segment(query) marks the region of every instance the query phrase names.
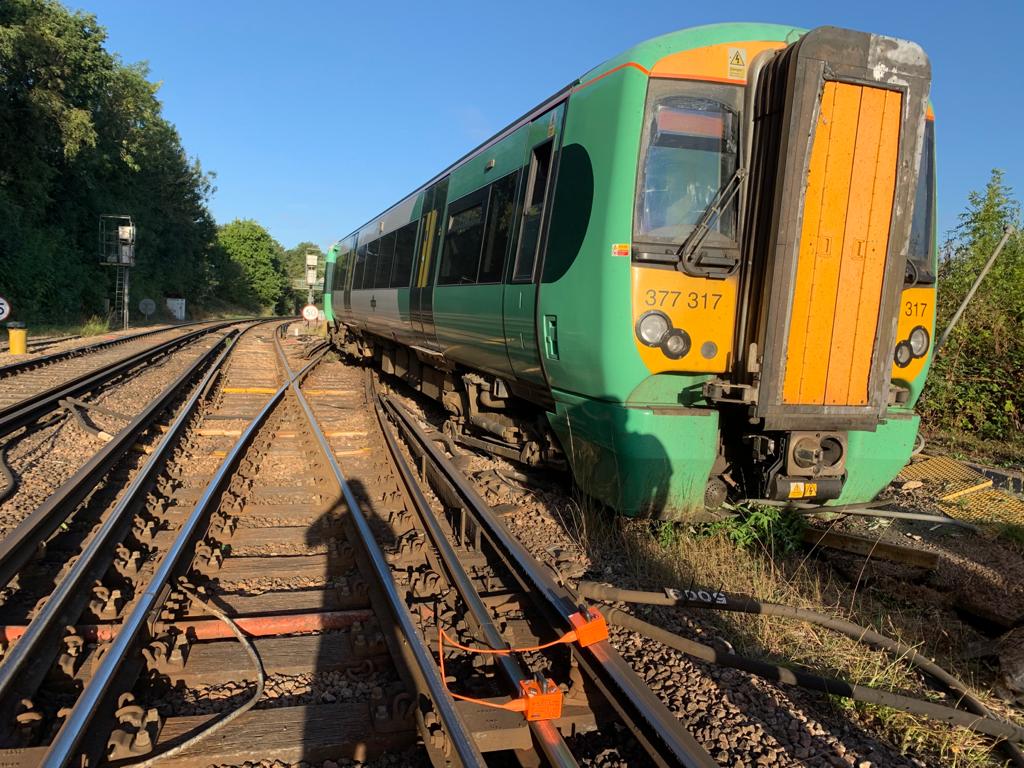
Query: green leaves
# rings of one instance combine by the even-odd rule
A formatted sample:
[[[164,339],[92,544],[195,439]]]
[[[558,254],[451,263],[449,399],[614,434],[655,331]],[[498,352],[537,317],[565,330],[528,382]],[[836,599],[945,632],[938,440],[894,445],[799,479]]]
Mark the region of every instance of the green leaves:
[[[112,292],[112,271],[99,266],[97,250],[98,219],[101,212],[131,214],[138,229],[137,264],[132,277],[132,307],[143,296],[153,297],[162,308],[164,295],[185,296],[192,305],[208,302],[228,278],[217,269],[216,227],[207,208],[213,181],[185,152],[175,128],[162,117],[157,84],[150,82],[145,64],[126,65],[105,48],[107,34],[92,15],[65,10],[56,0],[1,0],[0,5],[0,260],[0,293],[12,300],[18,321],[66,322],[103,312],[105,300]]]
[[[934,430],[968,432],[982,438],[1001,440],[1024,430],[1024,388],[1020,387],[1024,370],[1024,240],[1020,233],[1012,236],[934,363],[919,407],[928,426]],[[985,191],[970,193],[967,210],[960,216],[960,223],[943,246],[939,268],[939,307],[937,334],[945,327],[1009,225],[1021,227],[1021,208],[999,170],[994,170]]]
[[[232,266],[225,264],[225,269],[231,273],[222,293],[225,298],[253,310],[260,309],[267,312],[275,312],[287,289],[287,282],[281,263],[283,249],[267,230],[253,220],[236,220],[221,227],[218,232],[217,241]]]

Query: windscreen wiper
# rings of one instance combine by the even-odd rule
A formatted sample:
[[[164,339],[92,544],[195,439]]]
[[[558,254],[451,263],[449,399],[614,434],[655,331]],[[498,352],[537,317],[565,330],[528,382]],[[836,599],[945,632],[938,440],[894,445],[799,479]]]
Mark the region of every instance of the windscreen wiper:
[[[742,180],[749,174],[744,167],[738,167],[725,184],[721,186],[715,196],[704,211],[700,219],[679,247],[676,253],[680,267],[689,261],[711,231],[711,225],[717,220],[739,192]]]

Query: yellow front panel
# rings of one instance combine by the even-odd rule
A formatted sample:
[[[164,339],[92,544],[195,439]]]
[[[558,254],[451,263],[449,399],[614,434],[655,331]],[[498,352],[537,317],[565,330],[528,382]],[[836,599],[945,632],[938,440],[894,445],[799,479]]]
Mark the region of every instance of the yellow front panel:
[[[824,88],[810,159],[783,384],[783,402],[789,404],[865,405],[868,401],[868,383],[888,243],[899,136],[901,97],[898,93],[865,86],[828,82]]]
[[[735,275],[723,280],[714,280],[686,275],[675,270],[633,266],[632,271],[632,300],[634,329],[641,316],[651,310],[661,311],[670,319],[673,327],[686,331],[691,341],[690,352],[678,359],[670,359],[659,348],[646,346],[634,336],[634,341],[642,359],[651,374],[669,371],[719,373],[728,370],[732,363],[738,279]]]
[[[930,342],[924,355],[912,359],[906,367],[900,367],[893,362],[891,370],[891,378],[909,385],[921,374],[932,352],[934,345],[934,329],[936,313],[936,290],[934,286],[916,286],[902,290],[898,314],[896,343],[909,339],[910,335],[914,328],[921,326],[929,333]]]

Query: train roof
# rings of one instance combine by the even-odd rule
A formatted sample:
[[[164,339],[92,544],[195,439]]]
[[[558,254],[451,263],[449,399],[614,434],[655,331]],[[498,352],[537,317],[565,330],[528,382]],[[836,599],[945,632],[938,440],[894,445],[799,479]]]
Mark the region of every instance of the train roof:
[[[794,42],[807,31],[802,28],[770,23],[729,22],[699,26],[675,31],[639,43],[588,71],[475,147],[395,203],[343,236],[341,240],[347,239],[383,217],[490,146],[501,140],[524,124],[539,116],[568,96],[574,88],[629,64],[638,65],[647,75],[659,60],[670,54],[724,43],[756,40]]]
[[[682,29],[652,38],[634,45],[616,56],[600,64],[584,74],[577,82],[586,82],[627,64],[638,64],[649,72],[659,60],[670,54],[720,44],[755,40],[793,42],[806,33],[807,29],[778,24],[746,22],[730,22],[706,25]]]

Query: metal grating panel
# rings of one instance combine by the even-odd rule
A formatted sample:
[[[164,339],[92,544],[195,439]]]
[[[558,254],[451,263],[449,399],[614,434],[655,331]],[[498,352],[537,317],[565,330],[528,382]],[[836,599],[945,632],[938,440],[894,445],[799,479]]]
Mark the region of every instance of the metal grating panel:
[[[1006,524],[1024,529],[1024,501],[1018,498],[997,490],[984,490],[950,501],[940,501],[936,504],[942,511],[952,517],[969,522],[984,524]]]
[[[898,477],[904,481],[916,480],[935,487],[938,497],[935,504],[942,513],[963,521],[984,525],[1007,525],[1024,529],[1024,499],[992,488],[993,481],[956,460],[946,457],[934,457],[906,466]]]
[[[934,457],[907,466],[899,473],[899,478],[904,481],[915,480],[937,487],[936,494],[941,501],[949,501],[964,495],[992,487],[992,481],[962,464],[947,457]]]

